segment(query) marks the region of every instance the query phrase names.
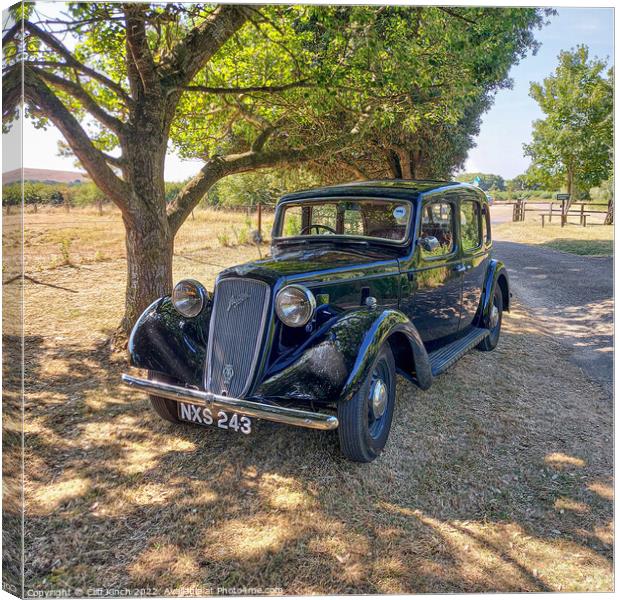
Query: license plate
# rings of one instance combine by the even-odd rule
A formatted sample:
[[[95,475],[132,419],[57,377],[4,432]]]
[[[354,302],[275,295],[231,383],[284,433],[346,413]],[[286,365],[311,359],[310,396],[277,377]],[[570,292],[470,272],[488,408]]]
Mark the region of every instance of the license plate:
[[[214,425],[222,429],[227,429],[247,435],[251,433],[252,426],[252,422],[249,417],[232,412],[228,412],[220,410],[214,410],[208,407],[178,402],[178,416],[180,420],[206,426]]]

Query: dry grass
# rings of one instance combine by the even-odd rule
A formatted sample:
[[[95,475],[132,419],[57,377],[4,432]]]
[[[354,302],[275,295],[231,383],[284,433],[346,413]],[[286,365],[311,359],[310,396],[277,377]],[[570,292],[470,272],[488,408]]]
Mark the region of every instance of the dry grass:
[[[36,214],[28,213],[24,238],[27,266],[27,272],[32,273],[47,269],[67,266],[76,266],[125,258],[124,230],[119,210],[108,208],[101,217],[94,209],[73,209],[68,213],[62,208],[45,207]],[[249,238],[249,231],[257,227],[255,214],[249,218],[245,212],[224,212],[212,209],[196,209],[177,234],[175,242],[175,252],[178,256],[195,257],[206,251],[222,247],[218,238],[227,237],[231,246],[245,245],[238,242]],[[13,228],[14,233],[5,239],[4,246],[10,252],[18,249],[19,215],[4,216],[6,227]],[[273,221],[273,214],[266,212],[263,216],[263,235],[268,237]]]
[[[535,220],[529,215],[527,221],[496,224],[493,228],[493,235],[495,239],[545,246],[557,250],[580,255],[607,256],[613,254],[614,227],[599,223],[589,224],[586,228],[572,223],[562,228],[558,223],[546,223],[543,229],[538,215]]]
[[[506,319],[503,337],[495,353],[471,352],[424,393],[401,380],[392,435],[385,453],[372,465],[355,465],[339,457],[335,435],[260,423],[250,438],[219,430],[174,426],[157,419],[144,398],[121,389],[118,382],[125,362],[108,354],[104,340],[121,316],[124,282],[123,261],[118,259],[39,271],[37,281],[57,287],[26,282],[26,578],[31,588],[41,590],[65,588],[78,595],[90,588],[148,588],[159,595],[218,593],[218,588],[254,588],[265,593],[305,594],[547,590],[594,591],[613,590],[612,407],[603,393],[567,361],[567,352],[518,309]],[[177,275],[193,276],[210,285],[221,264],[232,264],[256,255],[253,247],[204,250],[201,262],[176,258]],[[36,264],[47,245],[28,247],[27,264]]]

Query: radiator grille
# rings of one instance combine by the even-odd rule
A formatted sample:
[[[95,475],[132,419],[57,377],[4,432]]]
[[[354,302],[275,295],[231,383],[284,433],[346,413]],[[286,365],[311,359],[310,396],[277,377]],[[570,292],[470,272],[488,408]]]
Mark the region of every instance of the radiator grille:
[[[254,279],[236,278],[228,278],[220,281],[215,288],[213,309],[210,324],[205,387],[207,391],[220,394],[225,393],[234,397],[242,397],[248,390],[257,363],[265,326],[270,293],[270,287],[265,283]]]

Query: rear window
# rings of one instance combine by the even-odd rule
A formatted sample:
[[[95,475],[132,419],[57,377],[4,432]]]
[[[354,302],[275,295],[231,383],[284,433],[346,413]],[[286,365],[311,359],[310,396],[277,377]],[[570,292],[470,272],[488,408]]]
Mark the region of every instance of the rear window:
[[[277,237],[281,238],[330,236],[374,238],[402,243],[406,239],[411,219],[411,203],[393,200],[357,199],[310,201],[283,205]]]

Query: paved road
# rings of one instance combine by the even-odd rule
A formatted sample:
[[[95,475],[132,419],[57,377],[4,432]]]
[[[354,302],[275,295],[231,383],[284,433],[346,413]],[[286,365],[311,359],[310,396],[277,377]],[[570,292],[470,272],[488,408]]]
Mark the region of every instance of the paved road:
[[[572,361],[612,395],[613,367],[613,258],[584,257],[535,246],[504,241],[495,241],[495,256],[507,264],[513,295],[532,311],[558,340],[572,350]]]
[[[512,205],[505,205],[498,203],[494,203],[491,207],[491,221],[493,225],[512,221],[513,207]]]

